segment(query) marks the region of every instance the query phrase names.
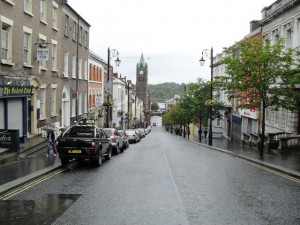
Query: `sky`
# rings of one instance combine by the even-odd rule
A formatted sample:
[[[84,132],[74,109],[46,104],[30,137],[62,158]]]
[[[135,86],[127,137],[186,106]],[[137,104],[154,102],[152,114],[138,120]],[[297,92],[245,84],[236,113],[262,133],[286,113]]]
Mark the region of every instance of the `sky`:
[[[107,48],[118,50],[121,63],[118,68],[114,63],[115,58],[111,58],[111,64],[119,75],[135,82],[136,78],[136,67],[142,53],[148,66],[148,84],[157,84],[166,82],[185,83],[196,82],[198,78],[210,80],[209,56],[204,66],[200,66],[199,61],[203,50],[213,48],[214,56],[222,51],[223,47],[228,47],[240,40],[250,33],[250,21],[262,19],[261,10],[275,2],[276,0],[164,0],[108,0],[104,1],[98,0],[68,0],[68,4],[85,20],[90,24],[90,50],[106,61],[108,56]]]

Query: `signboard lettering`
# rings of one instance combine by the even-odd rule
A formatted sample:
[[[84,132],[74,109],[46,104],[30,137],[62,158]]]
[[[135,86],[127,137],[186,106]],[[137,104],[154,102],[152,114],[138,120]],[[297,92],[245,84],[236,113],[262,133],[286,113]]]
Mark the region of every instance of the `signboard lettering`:
[[[0,86],[0,97],[5,96],[5,97],[14,96],[31,96],[32,92],[32,86]]]
[[[48,61],[49,55],[49,49],[47,48],[38,48],[37,51],[37,60],[40,61]]]

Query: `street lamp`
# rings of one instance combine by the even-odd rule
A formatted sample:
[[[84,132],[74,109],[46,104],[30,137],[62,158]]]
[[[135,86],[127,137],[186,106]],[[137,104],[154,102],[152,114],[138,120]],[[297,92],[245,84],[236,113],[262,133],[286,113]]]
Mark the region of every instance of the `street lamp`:
[[[213,49],[211,46],[211,50],[205,49],[202,52],[202,56],[200,60],[199,61],[201,66],[204,66],[205,60],[203,57],[204,56],[208,57],[210,54],[210,58],[211,76],[211,81],[210,86],[211,84],[210,91],[210,97],[212,101],[213,99],[213,88],[212,84],[213,80]],[[209,131],[209,136],[208,145],[212,146],[212,113],[213,113],[212,108],[214,106],[210,105],[210,114]]]
[[[128,101],[127,117],[127,129],[130,129],[129,123],[130,121],[130,97],[129,93],[130,89],[131,80],[128,80],[127,83],[127,87]]]
[[[110,79],[110,74],[109,76],[110,68],[110,59],[114,57],[117,57],[116,61],[115,59],[116,66],[119,66],[121,62],[121,60],[119,58],[119,52],[115,49],[110,50],[110,48],[108,48],[108,57],[107,61],[108,66],[107,71],[107,86],[108,84],[111,88]],[[106,122],[106,123],[105,127],[108,128],[110,123],[109,124],[110,107],[111,106],[107,105]],[[109,102],[109,97],[112,93],[111,94],[111,89],[109,87],[110,91],[110,92],[107,92],[107,102]]]

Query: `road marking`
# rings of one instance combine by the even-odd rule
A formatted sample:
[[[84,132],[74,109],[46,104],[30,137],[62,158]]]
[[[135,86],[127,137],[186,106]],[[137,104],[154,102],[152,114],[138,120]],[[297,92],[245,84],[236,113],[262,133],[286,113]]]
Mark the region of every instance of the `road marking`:
[[[66,168],[62,168],[58,170],[53,171],[38,178],[25,184],[18,187],[0,196],[0,200],[7,200],[12,197],[23,192],[28,189],[33,187],[45,181],[50,178],[59,174],[68,169],[69,169],[67,166]]]
[[[185,224],[189,224],[188,216],[187,215],[186,208],[184,206],[183,201],[178,188],[175,181],[170,165],[164,150],[165,149],[164,146],[161,146],[160,149],[162,151],[164,160],[167,166],[168,172],[174,188],[175,193],[179,202],[180,208],[181,206],[182,213],[180,215],[182,222],[185,225]]]
[[[247,163],[259,168],[269,172],[277,175],[288,179],[300,184],[300,179],[298,179],[296,178],[285,174],[272,169],[266,167],[255,163],[247,160],[245,160]]]

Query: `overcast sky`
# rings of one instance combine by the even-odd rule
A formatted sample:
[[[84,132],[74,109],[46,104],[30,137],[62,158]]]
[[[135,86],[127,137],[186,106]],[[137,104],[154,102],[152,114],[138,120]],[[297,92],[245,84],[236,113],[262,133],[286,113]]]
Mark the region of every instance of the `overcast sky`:
[[[108,47],[119,50],[121,64],[119,68],[114,65],[114,71],[131,80],[135,83],[136,73],[136,66],[143,52],[148,68],[149,85],[167,82],[185,83],[196,82],[198,77],[208,80],[210,79],[209,58],[204,67],[200,66],[199,61],[203,49],[209,49],[213,47],[215,55],[222,52],[223,47],[227,47],[240,40],[250,32],[250,20],[261,20],[261,10],[275,2],[275,0],[163,0],[109,0],[105,1],[95,0],[68,0],[68,4],[74,9],[91,25],[90,32],[90,49],[107,62],[107,51]]]

